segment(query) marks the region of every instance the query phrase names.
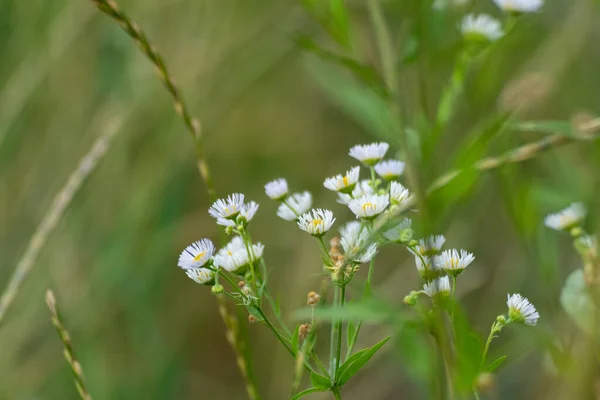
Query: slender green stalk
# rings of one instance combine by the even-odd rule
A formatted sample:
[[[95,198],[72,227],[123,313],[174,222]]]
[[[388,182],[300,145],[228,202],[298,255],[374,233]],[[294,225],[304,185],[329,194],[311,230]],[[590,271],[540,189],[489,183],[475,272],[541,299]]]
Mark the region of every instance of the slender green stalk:
[[[337,334],[337,319],[334,317],[332,320],[331,334],[330,337],[330,360],[329,373],[333,380],[335,379],[336,371],[336,356],[338,335]],[[338,308],[339,303],[340,293],[340,287],[334,284],[334,293],[333,304],[334,310]]]
[[[358,338],[362,325],[363,321],[361,320],[360,320],[349,342],[349,346],[348,346],[345,358],[346,361],[352,354],[353,350]]]
[[[332,392],[334,395],[336,400],[342,400],[341,394],[339,390],[339,389],[334,387],[333,389],[332,387]]]
[[[260,307],[256,307],[257,310],[262,319],[265,324],[275,335],[279,341],[293,358],[295,358],[296,357],[293,350],[288,342],[283,337],[280,333],[272,324],[266,315],[262,310]]]
[[[45,299],[51,314],[51,319],[64,346],[64,355],[73,373],[75,380],[75,385],[82,400],[91,400],[91,397],[88,391],[87,391],[83,376],[83,372],[80,364],[76,359],[72,345],[70,336],[68,332],[63,326],[57,306],[55,297],[52,291],[49,288],[46,293]]]
[[[332,376],[336,379],[337,371],[339,370],[341,354],[342,338],[342,332],[343,322],[341,318],[338,318],[336,322],[336,330],[337,334],[336,339],[335,367]],[[339,309],[343,308],[345,303],[345,290],[346,286],[345,283],[342,283],[339,289]]]
[[[452,278],[452,292],[451,296],[452,300],[451,317],[451,328],[453,332],[453,337],[456,337],[455,322],[455,310],[457,306],[456,291],[456,285],[457,277],[453,273]]]
[[[483,351],[480,365],[480,369],[483,370],[485,367],[486,360],[490,345],[495,336],[496,333],[498,332],[499,324],[496,320],[492,325],[490,332]]]
[[[213,202],[217,198],[215,189],[210,170],[205,158],[204,149],[202,138],[200,121],[192,116],[187,105],[168,70],[162,57],[152,45],[146,35],[133,20],[121,11],[114,0],[90,0],[96,5],[98,9],[117,22],[121,27],[133,40],[136,45],[149,60],[154,65],[156,74],[162,81],[165,87],[171,96],[176,111],[183,121],[195,144],[195,148],[197,161],[197,166],[201,176],[205,183],[209,197]]]
[[[119,118],[108,117],[102,113],[101,118],[109,118],[109,122],[104,132],[94,143],[89,151],[80,161],[78,165],[69,177],[66,183],[56,195],[50,207],[46,212],[31,239],[25,251],[19,260],[11,277],[0,299],[0,324],[24,281],[28,276],[36,260],[39,253],[46,243],[50,235],[55,229],[74,197],[85,181],[94,170],[106,153],[110,146],[113,138],[119,131],[123,121]]]

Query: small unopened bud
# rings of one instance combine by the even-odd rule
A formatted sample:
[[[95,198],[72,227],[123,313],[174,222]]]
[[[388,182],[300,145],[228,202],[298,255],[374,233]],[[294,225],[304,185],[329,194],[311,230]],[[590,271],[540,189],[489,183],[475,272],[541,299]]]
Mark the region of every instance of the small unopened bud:
[[[506,317],[503,315],[499,315],[496,319],[496,320],[498,323],[503,325],[506,324]]]
[[[319,303],[320,299],[320,295],[317,293],[313,291],[312,291],[308,293],[307,300],[307,304],[310,306],[315,306]]]
[[[404,297],[404,303],[409,306],[411,306],[411,307],[416,305],[418,296],[418,293],[414,291],[411,291],[410,294]]]
[[[257,322],[257,320],[255,316],[251,314],[249,314],[248,317],[248,321],[249,323],[253,323]]]
[[[486,393],[493,389],[495,385],[495,378],[493,374],[488,372],[483,372],[477,377],[476,384],[477,389],[481,392]]]
[[[584,233],[584,232],[582,228],[578,226],[576,226],[572,228],[571,227],[570,234],[573,238],[577,238],[583,235]]]
[[[221,285],[219,284],[215,284],[217,285],[212,286],[211,291],[214,294],[220,294],[224,292],[224,287]]]
[[[410,248],[417,246],[419,244],[417,240],[410,240],[407,244],[407,246],[412,247]]]
[[[246,286],[246,282],[242,280],[238,282],[238,286],[241,290],[242,289]]]
[[[330,249],[329,254],[331,258],[335,260],[338,256],[342,255],[341,242],[340,238],[337,236],[331,239],[329,243],[330,243]]]
[[[311,329],[311,324],[307,323],[303,323],[305,324],[301,324],[299,328],[299,338],[300,338],[304,340],[307,336]]]
[[[414,237],[414,232],[412,229],[408,228],[406,229],[405,229],[400,233],[399,238],[400,242],[404,243],[412,241],[413,235]]]
[[[228,226],[225,228],[225,232],[228,236],[229,235],[233,234],[234,227],[232,226]]]

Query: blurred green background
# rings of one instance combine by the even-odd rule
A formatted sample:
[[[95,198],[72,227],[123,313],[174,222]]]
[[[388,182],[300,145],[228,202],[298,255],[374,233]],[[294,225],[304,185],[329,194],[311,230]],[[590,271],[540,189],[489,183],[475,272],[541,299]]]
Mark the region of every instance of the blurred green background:
[[[243,399],[246,395],[211,291],[190,281],[175,265],[181,248],[203,236],[219,240],[219,230],[206,212],[210,204],[196,169],[192,143],[152,67],[123,32],[88,1],[1,0],[0,5],[0,277],[3,287],[47,208],[81,158],[114,117],[124,121],[105,158],[80,191],[46,245],[0,329],[0,399],[77,399],[77,394],[42,297],[46,288],[53,288],[94,399]],[[340,223],[352,217],[321,184],[324,178],[355,164],[346,153],[351,145],[384,139],[399,150],[376,95],[345,71],[298,48],[293,39],[302,33],[327,46],[332,41],[298,3],[290,0],[120,1],[121,8],[141,25],[166,60],[193,112],[202,122],[206,152],[220,196],[239,191],[262,205],[251,227],[254,239],[266,244],[266,258],[272,270],[271,290],[280,296],[285,315],[304,305],[307,291],[319,288],[319,253],[312,238],[275,215],[276,205],[263,194],[264,182],[285,176],[294,190],[311,190],[316,204],[333,209]],[[558,386],[544,345],[553,330],[576,334],[558,299],[566,276],[580,264],[567,238],[543,228],[543,215],[581,199],[591,211],[590,228],[593,232],[600,198],[600,146],[592,141],[568,145],[523,163],[462,179],[430,198],[425,209],[410,213],[419,234],[444,233],[450,247],[468,248],[477,258],[458,291],[475,330],[485,336],[493,319],[505,310],[505,293],[521,292],[533,301],[542,317],[539,329],[507,329],[491,351],[507,350],[511,363],[498,374],[495,398],[549,398]],[[519,103],[519,120],[569,120],[581,111],[597,112],[600,99],[598,4],[593,1],[548,1],[542,12],[521,18],[513,31],[470,67],[451,123],[437,139],[421,141],[414,151],[422,186],[427,187],[436,176],[457,165],[457,156],[469,150],[467,159],[496,154],[545,135],[505,130],[486,139],[482,130],[501,110]],[[398,64],[406,124],[417,130],[435,108],[461,44],[456,25],[467,9],[455,6],[435,11],[428,1],[402,0],[382,2],[401,59]],[[401,333],[381,325],[368,327],[359,340],[359,347],[371,345],[391,330],[394,340],[344,391],[345,399],[428,398],[426,374],[433,352],[414,331]],[[293,363],[261,325],[249,325],[256,371],[264,398],[281,400],[288,396]],[[421,284],[409,253],[397,247],[383,250],[375,274],[376,293],[403,313],[402,297]],[[358,53],[365,63],[380,67],[372,30],[363,1],[347,1]],[[476,1],[472,9],[501,16],[491,1]],[[533,76],[541,78],[532,89],[522,83]],[[516,85],[523,90],[515,95],[507,92]]]

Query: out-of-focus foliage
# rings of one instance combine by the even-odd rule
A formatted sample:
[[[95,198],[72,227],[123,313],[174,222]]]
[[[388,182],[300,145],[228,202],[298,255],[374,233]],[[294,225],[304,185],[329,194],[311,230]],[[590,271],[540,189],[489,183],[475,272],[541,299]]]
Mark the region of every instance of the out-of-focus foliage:
[[[192,145],[164,90],[147,61],[118,27],[86,1],[2,0],[0,12],[0,282],[6,282],[48,205],[95,138],[106,129],[107,114],[120,116],[126,121],[101,165],[84,186],[46,246],[0,329],[0,399],[74,399],[78,397],[44,304],[44,289],[54,288],[90,389],[94,399],[245,398],[245,392],[212,295],[175,268],[181,248],[202,236],[218,240],[218,230],[206,212],[209,202],[196,170]],[[311,238],[275,216],[276,205],[264,195],[262,185],[282,175],[296,188],[313,191],[316,203],[350,215],[321,185],[323,179],[348,167],[347,149],[353,144],[385,139],[398,151],[394,122],[382,101],[386,91],[373,89],[373,71],[381,69],[364,3],[348,0],[345,8],[328,9],[337,17],[325,31],[299,2],[270,0],[128,1],[119,3],[142,26],[166,60],[194,113],[201,118],[207,155],[219,194],[242,192],[262,205],[253,223],[253,238],[265,243],[272,288],[279,293],[284,315],[304,306],[307,291],[318,289],[320,261]],[[418,234],[445,233],[451,246],[466,247],[478,256],[458,292],[472,326],[459,317],[459,344],[477,360],[481,350],[472,333],[485,337],[494,318],[505,310],[506,292],[525,292],[542,314],[539,330],[513,329],[505,331],[490,352],[489,362],[508,354],[496,377],[498,398],[573,398],[555,373],[569,363],[560,358],[579,328],[560,307],[560,293],[566,279],[581,263],[568,240],[542,228],[543,215],[580,199],[590,208],[589,231],[596,232],[600,194],[600,144],[591,141],[575,143],[490,173],[466,173],[434,194],[412,215]],[[459,43],[458,22],[465,11],[458,8],[435,10],[427,0],[382,1],[400,59],[398,67],[405,124],[424,188],[443,172],[543,137],[551,132],[570,135],[565,126],[505,127],[502,116],[516,107],[521,121],[570,121],[583,111],[600,114],[598,27],[598,2],[547,1],[542,12],[524,17],[512,32],[466,70],[463,89],[445,131],[432,130],[429,122],[452,70]],[[440,366],[425,333],[403,318],[403,297],[420,284],[411,255],[391,247],[380,254],[374,278],[375,296],[398,314],[366,325],[356,349],[368,348],[389,332],[394,337],[348,385],[343,399],[429,398],[440,391],[427,372]],[[254,347],[255,371],[266,399],[288,397],[293,364],[260,325],[246,325]],[[310,46],[328,44],[329,32],[335,32],[336,45],[347,46],[350,37],[359,44],[360,66]],[[459,369],[466,386],[473,380],[472,359]],[[500,15],[491,2],[477,2],[472,9]]]

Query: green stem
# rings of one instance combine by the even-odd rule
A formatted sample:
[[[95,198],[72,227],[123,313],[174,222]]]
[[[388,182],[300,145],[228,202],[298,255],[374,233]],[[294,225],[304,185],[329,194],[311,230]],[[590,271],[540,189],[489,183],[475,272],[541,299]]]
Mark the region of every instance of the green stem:
[[[341,350],[342,342],[342,328],[343,322],[340,317],[336,322],[337,327],[336,328],[337,333],[336,342],[335,370],[332,376],[336,379],[336,375],[340,365]],[[345,299],[345,291],[346,285],[342,284],[340,287],[339,304],[340,309],[344,307]]]
[[[451,328],[453,332],[453,337],[457,336],[456,335],[455,324],[455,310],[457,305],[456,292],[456,283],[457,279],[456,275],[452,275],[452,296],[451,321]]]
[[[250,268],[252,279],[252,286],[258,297],[258,283],[256,275],[254,262],[255,258],[252,248],[252,244],[247,233],[244,228],[240,233],[244,243],[249,260]],[[260,302],[260,295],[259,300]]]
[[[360,320],[356,329],[353,335],[350,340],[345,359],[346,360],[351,356],[355,345],[358,338],[363,321],[361,320]]]
[[[372,278],[374,267],[374,257],[370,260],[365,287],[365,298],[369,298],[371,294],[371,286]]]
[[[492,325],[490,332],[490,333],[486,342],[482,356],[480,367],[481,371],[482,370],[484,369],[486,360],[490,345],[492,341],[495,336],[494,336],[498,331],[498,323],[496,320]]]
[[[332,388],[332,392],[334,395],[336,400],[342,400],[341,394],[338,388]]]
[[[263,321],[268,328],[273,332],[279,341],[285,348],[292,357],[294,358],[296,357],[293,350],[288,342],[284,339],[280,333],[272,324],[266,315],[263,311],[259,306],[256,306],[256,309],[263,320]]]
[[[329,266],[333,266],[335,264],[334,263],[329,254],[329,252],[321,236],[317,237],[316,238],[319,243],[324,263]]]
[[[337,338],[337,331],[336,333],[337,325],[337,320],[334,318],[332,318],[332,323],[330,341],[330,365],[329,372],[331,377],[335,380],[336,369],[335,371],[336,364],[335,357],[337,346],[336,342]],[[339,290],[339,286],[334,283],[334,297],[333,301],[334,311],[338,307],[340,291]]]

